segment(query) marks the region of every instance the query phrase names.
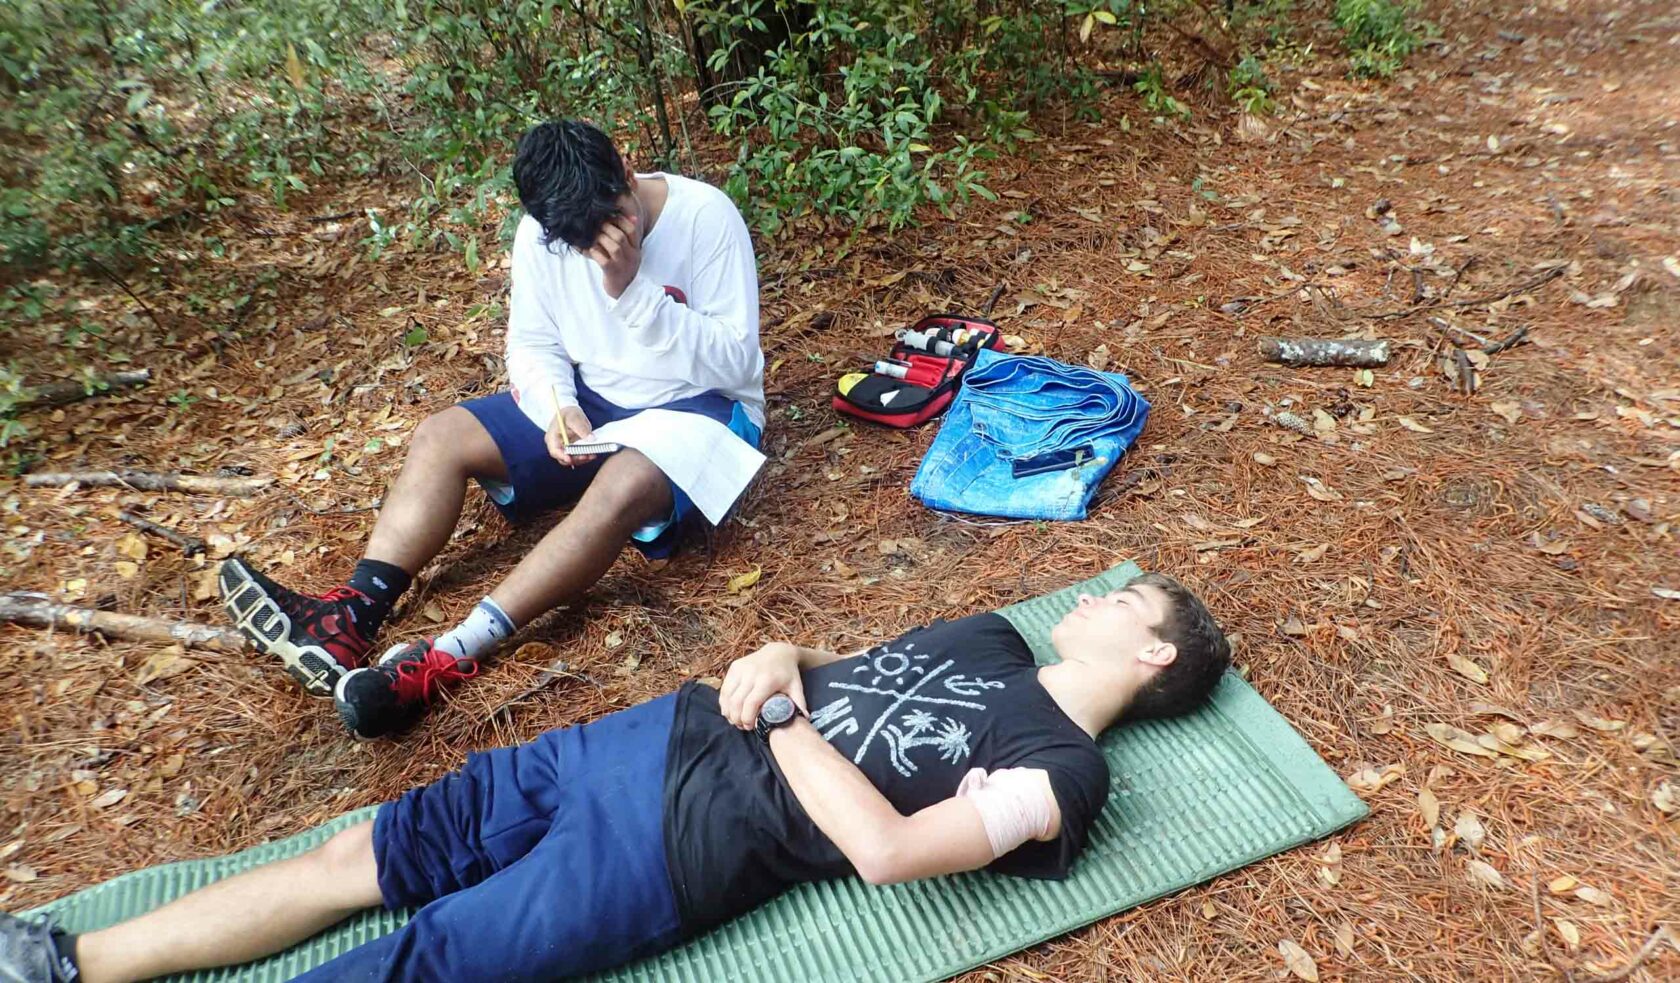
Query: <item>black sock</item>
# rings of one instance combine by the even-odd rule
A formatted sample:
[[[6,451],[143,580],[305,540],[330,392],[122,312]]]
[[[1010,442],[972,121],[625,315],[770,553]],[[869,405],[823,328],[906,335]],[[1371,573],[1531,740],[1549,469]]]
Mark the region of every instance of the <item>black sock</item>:
[[[51,934],[55,955],[51,979],[55,983],[72,983],[81,979],[76,956],[77,935],[54,929]]]
[[[412,578],[406,571],[390,563],[364,558],[357,564],[348,585],[366,598],[366,602],[350,601],[350,611],[362,636],[371,641],[375,636],[395,603],[411,584]]]

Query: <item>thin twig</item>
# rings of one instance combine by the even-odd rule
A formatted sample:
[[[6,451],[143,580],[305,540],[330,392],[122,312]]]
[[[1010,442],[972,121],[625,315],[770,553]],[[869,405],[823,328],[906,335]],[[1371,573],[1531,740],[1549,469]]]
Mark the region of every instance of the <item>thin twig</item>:
[[[185,534],[152,521],[124,509],[117,514],[119,519],[144,531],[168,540],[181,548],[184,554],[190,557],[205,552],[207,548],[205,541],[197,537]]]
[[[298,496],[294,494],[289,494],[288,498],[299,507],[313,515],[322,516],[338,516],[359,514],[378,510],[383,504],[382,498],[377,498],[369,506],[340,509],[317,509],[309,505]]]
[[[1534,289],[1562,276],[1567,267],[1554,267],[1541,275],[1497,293],[1456,301],[1442,300],[1392,311],[1362,314],[1362,316],[1373,319],[1388,319],[1405,317],[1425,311],[1446,308],[1460,309],[1485,305]]]
[[[1616,983],[1627,978],[1649,959],[1665,941],[1673,943],[1673,939],[1666,926],[1659,926],[1625,967],[1612,973],[1578,979],[1578,983]],[[1680,950],[1680,944],[1675,947]]]
[[[487,719],[495,721],[506,716],[515,705],[553,686],[563,677],[590,683],[600,690],[604,690],[602,684],[590,675],[571,671],[565,659],[558,659],[540,673],[536,682],[505,700],[490,713]]]
[[[1498,342],[1484,344],[1483,352],[1491,356],[1502,352],[1526,342],[1530,328],[1523,326],[1506,338]]]

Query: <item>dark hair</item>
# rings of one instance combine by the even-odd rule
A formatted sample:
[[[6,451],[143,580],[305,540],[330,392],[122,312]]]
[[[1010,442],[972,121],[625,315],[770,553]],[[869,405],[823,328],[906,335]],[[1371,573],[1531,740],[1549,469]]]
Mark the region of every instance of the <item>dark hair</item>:
[[[619,211],[619,198],[629,189],[622,158],[605,133],[588,123],[574,119],[545,122],[528,130],[518,142],[512,172],[522,206],[542,226],[545,246],[560,242],[580,250],[590,247],[608,219]]]
[[[1203,602],[1185,586],[1170,576],[1151,572],[1138,578],[1131,585],[1152,586],[1164,592],[1168,599],[1167,613],[1155,632],[1160,639],[1175,646],[1177,653],[1173,662],[1159,669],[1151,681],[1136,694],[1124,714],[1125,719],[1144,719],[1177,716],[1196,708],[1212,691],[1231,662],[1231,646],[1225,635]]]

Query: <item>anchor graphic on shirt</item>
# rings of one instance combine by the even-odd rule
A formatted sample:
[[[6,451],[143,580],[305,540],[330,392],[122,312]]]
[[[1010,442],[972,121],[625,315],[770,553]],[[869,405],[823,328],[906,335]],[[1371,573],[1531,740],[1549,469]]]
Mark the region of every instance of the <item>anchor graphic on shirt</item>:
[[[878,739],[888,750],[889,761],[900,774],[908,778],[918,770],[910,753],[919,748],[935,748],[939,759],[958,764],[970,755],[972,732],[966,722],[951,714],[958,709],[985,712],[988,706],[974,699],[990,689],[1004,689],[1005,683],[959,674],[946,674],[956,663],[949,658],[930,668],[925,664],[934,661],[928,653],[916,653],[913,641],[900,650],[883,647],[865,654],[852,675],[869,674],[868,682],[830,682],[827,688],[893,699],[869,726],[852,760],[861,765]],[[816,709],[810,720],[827,740],[857,733],[862,727],[849,696],[842,696]],[[908,712],[893,717],[908,706]]]

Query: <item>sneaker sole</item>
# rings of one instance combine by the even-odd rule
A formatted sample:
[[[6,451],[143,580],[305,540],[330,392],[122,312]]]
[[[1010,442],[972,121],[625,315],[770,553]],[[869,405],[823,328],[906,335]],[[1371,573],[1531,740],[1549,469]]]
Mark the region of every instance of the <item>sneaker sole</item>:
[[[300,646],[291,641],[291,620],[254,580],[239,560],[224,561],[219,574],[219,583],[224,601],[224,608],[235,627],[255,644],[258,650],[278,659],[287,673],[311,695],[320,698],[333,698],[337,682],[348,672],[323,649],[317,646]]]

